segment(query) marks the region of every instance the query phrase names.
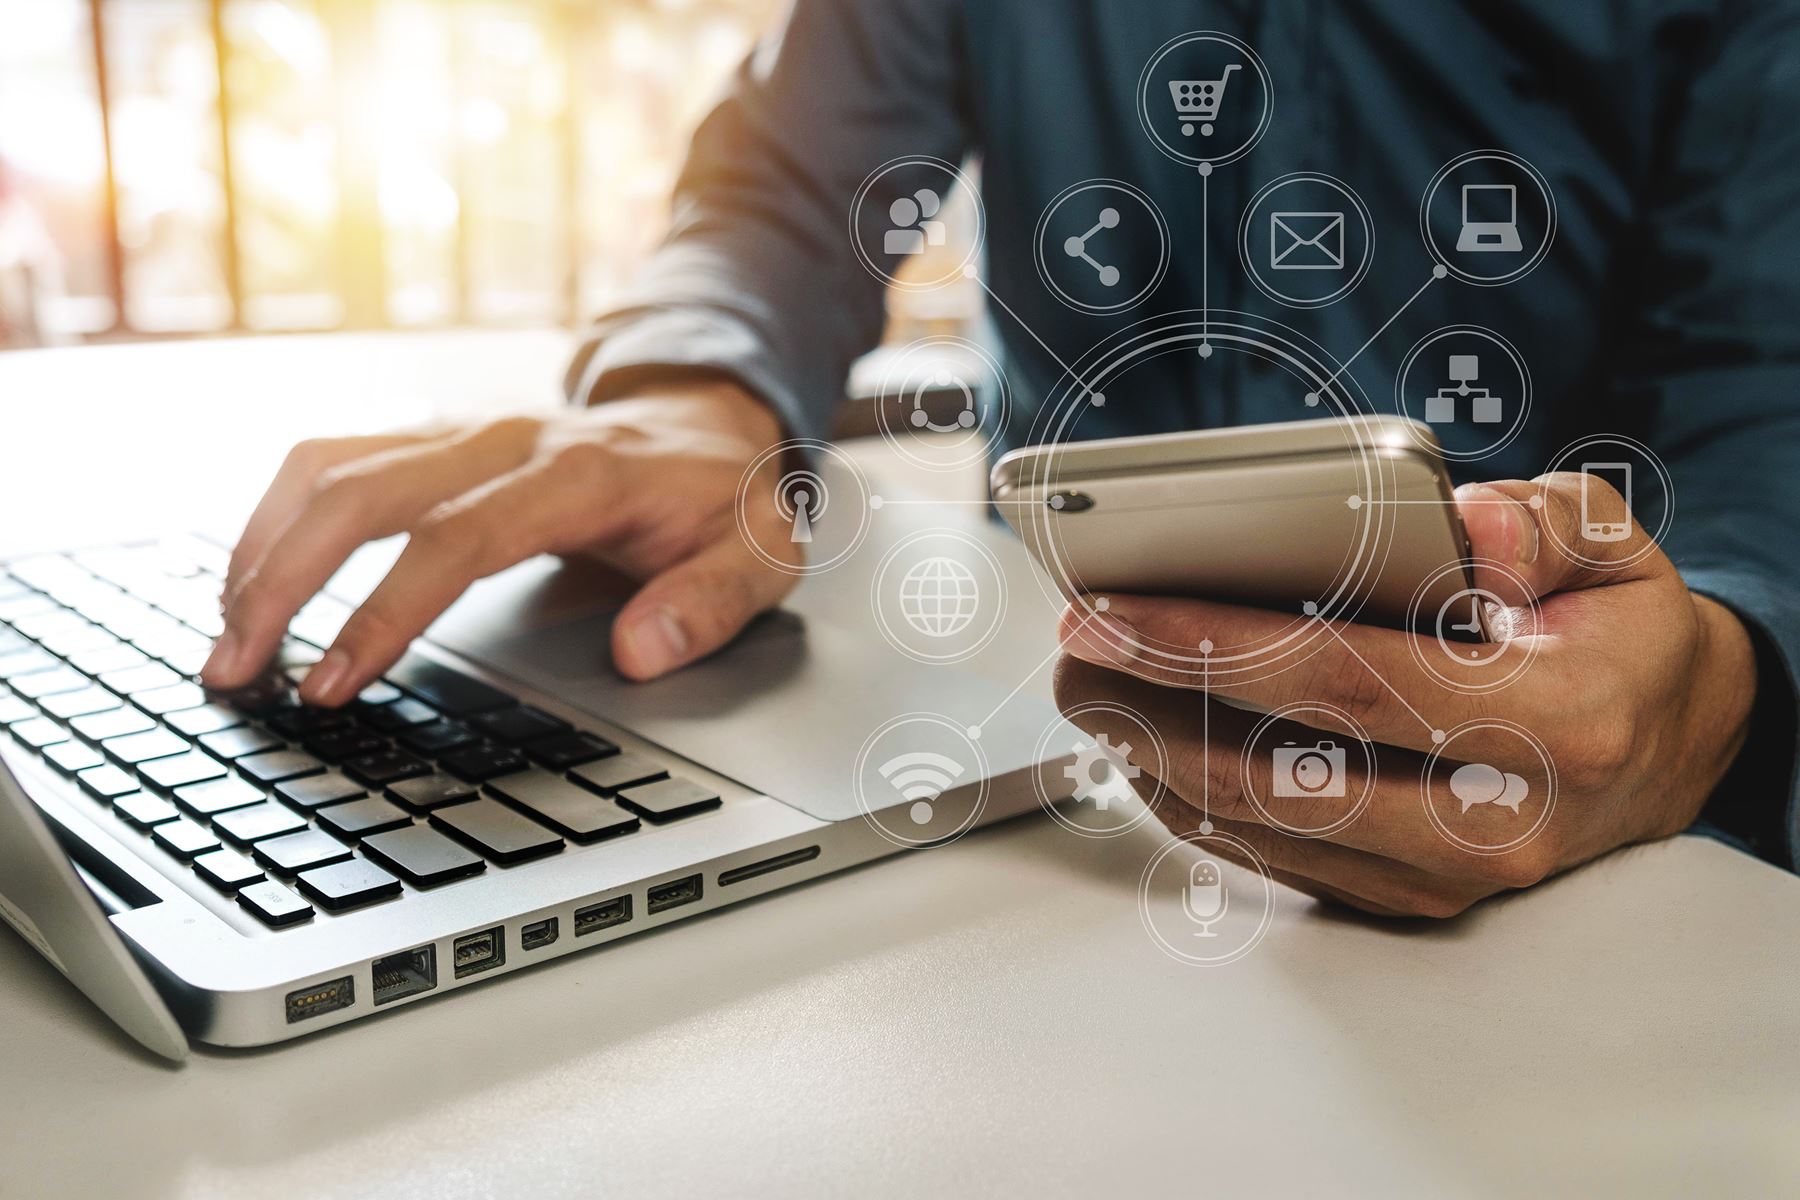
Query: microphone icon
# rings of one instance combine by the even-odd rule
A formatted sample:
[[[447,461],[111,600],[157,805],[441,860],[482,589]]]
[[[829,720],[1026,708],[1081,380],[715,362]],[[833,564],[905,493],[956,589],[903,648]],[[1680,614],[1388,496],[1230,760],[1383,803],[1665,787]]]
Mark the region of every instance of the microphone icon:
[[[1202,927],[1193,937],[1214,937],[1211,927],[1225,916],[1229,903],[1229,893],[1217,863],[1209,859],[1201,859],[1191,867],[1189,884],[1182,891],[1183,906],[1188,918]]]
[[[792,523],[791,542],[797,544],[812,543],[812,524],[821,518],[828,506],[828,492],[822,478],[815,472],[808,470],[794,470],[783,475],[776,485],[774,499],[777,510],[784,519]]]

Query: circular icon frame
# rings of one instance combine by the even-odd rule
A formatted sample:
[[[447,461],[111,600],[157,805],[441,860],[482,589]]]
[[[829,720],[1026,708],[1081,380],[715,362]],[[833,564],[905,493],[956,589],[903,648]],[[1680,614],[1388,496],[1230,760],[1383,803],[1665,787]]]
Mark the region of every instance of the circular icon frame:
[[[1427,638],[1419,635],[1408,639],[1409,648],[1416,663],[1443,686],[1469,696],[1493,693],[1513,683],[1534,662],[1541,645],[1542,616],[1533,588],[1511,567],[1492,559],[1476,558],[1441,565],[1421,582],[1408,605],[1407,626],[1419,630],[1426,600],[1445,575],[1455,572],[1463,585],[1449,600],[1441,602],[1430,623],[1431,637],[1446,658],[1460,666],[1487,666],[1499,660],[1509,649],[1523,641],[1522,654],[1503,675],[1474,684],[1441,670],[1425,649]],[[1495,593],[1472,583],[1472,572],[1475,567],[1506,578],[1520,594],[1529,598],[1525,606],[1531,614],[1532,633],[1496,643],[1480,642],[1466,643],[1472,646],[1496,645],[1501,648],[1489,658],[1472,658],[1468,664],[1451,653],[1440,631],[1445,610],[1463,596],[1487,597],[1504,607],[1511,607]]]
[[[1478,325],[1460,324],[1438,328],[1418,341],[1408,352],[1395,376],[1395,403],[1399,412],[1413,421],[1418,420],[1408,399],[1407,381],[1413,365],[1423,352],[1438,341],[1453,336],[1477,337],[1499,347],[1512,363],[1520,378],[1521,396],[1513,419],[1499,438],[1476,451],[1459,451],[1444,447],[1434,438],[1428,441],[1419,437],[1413,425],[1409,424],[1408,429],[1415,443],[1428,452],[1446,461],[1469,462],[1479,461],[1502,451],[1516,439],[1524,429],[1531,407],[1533,390],[1531,374],[1524,359],[1511,342],[1493,330]],[[1432,423],[1419,421],[1429,429]]]
[[[889,548],[880,561],[872,576],[870,602],[879,631],[890,646],[910,658],[927,665],[946,665],[965,661],[984,650],[995,638],[1004,622],[1008,601],[1005,573],[996,555],[976,538],[959,530],[943,528],[919,530],[906,536]],[[979,634],[971,641],[961,642],[960,631],[942,636],[959,639],[957,646],[940,653],[922,651],[912,644],[903,632],[894,628],[887,611],[890,586],[889,572],[906,553],[922,543],[934,540],[954,542],[972,549],[992,576],[995,600]],[[951,557],[947,555],[933,555],[923,561]],[[911,564],[909,571],[922,564]]]
[[[1167,840],[1149,860],[1139,882],[1138,905],[1141,922],[1154,943],[1166,954],[1177,961],[1198,966],[1222,966],[1242,959],[1259,945],[1273,924],[1275,905],[1275,883],[1272,872],[1263,856],[1241,838],[1216,829],[1203,833],[1196,830]],[[1220,955],[1204,955],[1188,953],[1168,939],[1152,917],[1151,892],[1157,869],[1183,846],[1192,846],[1204,851],[1208,842],[1224,845],[1248,862],[1261,879],[1263,895],[1262,911],[1255,930],[1243,943]]]
[[[1248,154],[1266,133],[1272,118],[1274,102],[1272,82],[1267,68],[1255,51],[1245,42],[1228,34],[1214,31],[1198,31],[1177,36],[1160,47],[1147,62],[1140,75],[1137,91],[1138,113],[1143,130],[1160,152],[1174,161],[1209,172],[1212,168],[1234,162]],[[1150,113],[1152,84],[1170,82],[1155,78],[1156,69],[1162,60],[1179,48],[1197,42],[1212,42],[1226,46],[1239,53],[1258,77],[1263,93],[1263,108],[1256,126],[1244,141],[1226,153],[1215,155],[1198,155],[1187,152],[1180,144],[1167,141]],[[1179,114],[1165,118],[1173,125],[1191,124]],[[1173,95],[1165,91],[1156,98],[1174,107]],[[1221,80],[1221,100],[1226,85]]]
[[[1041,282],[1062,303],[1079,311],[1100,315],[1116,313],[1136,306],[1152,294],[1165,278],[1170,264],[1170,236],[1164,216],[1148,195],[1138,188],[1121,180],[1106,178],[1095,178],[1071,185],[1056,196],[1040,216],[1034,234],[1034,257]],[[1127,298],[1114,303],[1094,304],[1078,299],[1062,287],[1050,269],[1046,241],[1050,225],[1058,210],[1077,196],[1087,192],[1102,190],[1116,191],[1129,197],[1149,213],[1157,230],[1159,248],[1157,265],[1149,280]],[[1117,227],[1117,210],[1109,207],[1102,210],[1094,229]],[[1108,226],[1103,219],[1106,212],[1113,212],[1116,220]],[[1079,257],[1064,245],[1065,257]],[[1095,267],[1097,271],[1117,271],[1116,267]],[[1080,241],[1085,254],[1085,238],[1069,240]]]
[[[976,738],[971,737],[966,726],[940,714],[927,712],[912,712],[890,718],[865,738],[855,758],[852,780],[854,798],[865,820],[877,834],[892,844],[908,849],[921,849],[943,845],[960,837],[978,824],[988,802],[990,785],[988,761]],[[865,786],[871,756],[879,742],[895,730],[910,724],[927,724],[950,731],[970,752],[977,791],[968,813],[951,832],[919,838],[889,828],[879,814],[903,808],[915,824],[921,824],[916,813],[921,799],[900,791],[900,803],[872,805]],[[945,793],[962,786],[957,775],[933,792],[928,803],[934,803]],[[882,772],[884,778],[899,782],[901,775]]]
[[[820,439],[787,439],[764,450],[749,464],[739,482],[735,507],[736,524],[741,537],[762,564],[789,575],[806,576],[820,574],[846,561],[866,541],[872,518],[872,491],[862,471],[842,449]],[[806,561],[796,565],[778,558],[764,549],[750,529],[749,506],[757,473],[770,461],[792,454],[807,456],[824,455],[840,466],[859,492],[858,525],[849,542],[837,552],[820,562]],[[784,499],[791,510],[802,488],[815,489],[810,493],[821,500],[817,513],[808,506],[809,524],[824,516],[830,505],[829,490],[822,477],[808,466],[786,470],[778,480],[772,501],[786,520],[794,515],[783,508]]]
[[[989,456],[988,429],[1004,429],[1011,412],[1010,386],[1001,365],[989,350],[968,339],[951,335],[934,335],[911,342],[896,352],[883,373],[877,393],[876,426],[892,448],[909,462],[924,469],[938,472],[961,471]],[[890,418],[888,401],[898,394],[903,401],[908,388],[895,386],[896,379],[909,371],[917,358],[941,347],[979,362],[992,387],[993,401],[984,420],[980,405],[974,402],[964,413],[974,413],[973,421],[959,423],[962,429],[962,452],[947,458],[922,454],[912,444],[920,427],[938,433],[954,433],[919,421],[918,396],[924,385],[912,388],[911,429],[895,429]],[[954,380],[971,398],[975,390],[964,380]]]
[[[1556,521],[1540,521],[1540,526],[1548,531],[1550,541],[1563,556],[1576,564],[1600,571],[1621,570],[1634,565],[1659,549],[1672,524],[1675,508],[1675,497],[1672,475],[1659,456],[1642,441],[1620,434],[1597,434],[1579,439],[1565,447],[1547,465],[1544,474],[1562,473],[1567,462],[1589,446],[1608,444],[1625,448],[1650,464],[1663,490],[1663,507],[1656,531],[1645,530],[1647,541],[1630,555],[1617,559],[1602,559],[1583,554],[1567,546]],[[1548,484],[1540,484],[1537,498],[1542,506],[1548,503]],[[1627,509],[1631,522],[1636,522],[1635,510],[1628,500]],[[1585,475],[1592,472],[1573,472]]]
[[[1083,825],[1064,811],[1061,801],[1086,802],[1081,796],[1053,797],[1042,770],[1034,771],[1033,782],[1041,806],[1060,825],[1078,835],[1098,839],[1116,837],[1136,829],[1151,817],[1154,804],[1166,793],[1167,751],[1161,736],[1143,715],[1125,705],[1107,701],[1090,701],[1077,706],[1050,723],[1037,743],[1035,761],[1040,764],[1061,760],[1053,751],[1053,743],[1079,716],[1096,713],[1105,713],[1130,723],[1142,731],[1153,752],[1155,767],[1150,773],[1155,787],[1150,797],[1141,801],[1139,810],[1117,828],[1097,829]],[[1113,748],[1103,734],[1090,736],[1079,730],[1079,736],[1092,743],[1094,753],[1111,760],[1112,753],[1123,755],[1135,748],[1127,741]],[[1079,740],[1072,749],[1080,762],[1085,750]],[[1078,768],[1072,764],[1062,772],[1065,779]],[[1122,781],[1125,789],[1137,796],[1126,776]]]
[[[848,232],[853,251],[863,268],[884,284],[899,290],[919,292],[936,290],[966,277],[966,271],[979,261],[985,243],[986,217],[980,192],[957,165],[931,156],[902,156],[881,164],[865,178],[853,196],[848,217]],[[952,182],[939,199],[943,203],[957,187],[967,194],[973,207],[975,226],[966,252],[958,263],[940,276],[927,280],[907,280],[889,271],[864,245],[859,229],[863,206],[883,178],[895,171],[910,167],[926,167],[943,172]]]
[[[1443,740],[1433,747],[1427,756],[1421,771],[1421,798],[1427,817],[1438,833],[1454,846],[1476,855],[1495,856],[1518,849],[1538,836],[1548,825],[1556,803],[1557,783],[1555,765],[1545,745],[1527,729],[1513,722],[1497,718],[1478,718],[1459,724],[1446,732]],[[1432,801],[1431,784],[1437,764],[1457,737],[1482,729],[1498,730],[1517,737],[1528,745],[1538,758],[1545,772],[1545,793],[1543,809],[1528,829],[1506,843],[1493,845],[1469,841],[1450,829]]]
[[[1326,307],[1346,297],[1363,281],[1372,267],[1376,241],[1374,224],[1366,205],[1350,186],[1333,176],[1316,172],[1293,172],[1270,181],[1257,191],[1246,206],[1240,221],[1239,248],[1241,265],[1253,284],[1267,297],[1289,307],[1303,309]],[[1337,289],[1322,297],[1309,299],[1291,296],[1270,284],[1255,265],[1255,256],[1251,248],[1252,227],[1256,216],[1266,200],[1281,188],[1304,183],[1323,185],[1346,197],[1364,232],[1364,252],[1356,270]]]
[[[1246,739],[1240,767],[1243,793],[1259,817],[1268,825],[1290,835],[1305,838],[1326,838],[1347,828],[1370,806],[1377,778],[1377,769],[1371,740],[1365,728],[1349,712],[1328,703],[1315,701],[1296,701],[1282,706],[1264,715]],[[1254,782],[1257,777],[1252,761],[1262,736],[1279,721],[1294,719],[1294,714],[1304,712],[1325,716],[1343,728],[1362,750],[1365,768],[1365,781],[1356,800],[1340,818],[1320,826],[1300,826],[1278,817],[1267,807]],[[1320,726],[1301,720],[1302,725],[1318,730]],[[1316,746],[1301,748],[1303,752],[1316,750]]]
[[[1420,207],[1420,229],[1423,242],[1432,260],[1460,281],[1477,286],[1501,286],[1515,281],[1537,267],[1547,255],[1555,238],[1558,220],[1555,198],[1546,178],[1524,158],[1503,150],[1490,149],[1471,151],[1457,157],[1440,168],[1427,185]],[[1527,261],[1503,275],[1482,275],[1467,271],[1456,265],[1456,260],[1439,247],[1431,227],[1430,210],[1437,191],[1453,172],[1472,163],[1483,161],[1504,162],[1524,172],[1538,190],[1544,202],[1546,222],[1542,240]]]

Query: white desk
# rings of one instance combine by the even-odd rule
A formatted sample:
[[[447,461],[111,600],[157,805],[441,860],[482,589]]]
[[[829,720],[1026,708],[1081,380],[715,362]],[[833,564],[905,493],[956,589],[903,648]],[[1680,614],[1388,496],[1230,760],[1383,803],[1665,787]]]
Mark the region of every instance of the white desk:
[[[1699,838],[1631,850],[1452,923],[1398,926],[1345,917],[1284,891],[1274,927],[1253,954],[1225,968],[1184,967],[1157,951],[1138,922],[1136,881],[1158,838],[1153,826],[1109,842],[1078,839],[1043,818],[1025,818],[935,851],[898,858],[489,985],[261,1054],[202,1053],[183,1071],[164,1070],[118,1034],[16,936],[0,930],[0,1195],[492,1197],[496,1195],[1003,1194],[1791,1194],[1800,1183],[1800,881]],[[12,547],[141,530],[249,499],[289,438],[422,415],[443,395],[464,411],[484,401],[551,403],[563,343],[552,333],[51,351],[0,357],[0,539]],[[200,476],[190,456],[228,442],[235,450],[224,471]],[[80,503],[39,522],[34,498],[63,488]]]

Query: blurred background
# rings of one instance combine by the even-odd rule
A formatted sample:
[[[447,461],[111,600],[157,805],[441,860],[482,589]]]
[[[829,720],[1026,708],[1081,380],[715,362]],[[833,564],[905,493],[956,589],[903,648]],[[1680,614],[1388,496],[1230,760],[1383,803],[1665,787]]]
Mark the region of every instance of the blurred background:
[[[573,327],[607,305],[666,229],[671,189],[691,131],[758,33],[779,17],[784,0],[0,0],[0,348],[228,334],[473,327]],[[979,313],[979,288],[969,280],[949,289],[891,296],[890,341],[971,328]],[[942,273],[942,263],[918,262],[921,273]]]

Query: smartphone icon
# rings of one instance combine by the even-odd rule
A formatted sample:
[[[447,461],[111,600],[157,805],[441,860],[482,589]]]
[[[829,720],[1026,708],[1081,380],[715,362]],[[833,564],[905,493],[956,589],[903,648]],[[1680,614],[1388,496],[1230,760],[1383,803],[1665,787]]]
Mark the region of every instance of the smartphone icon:
[[[1586,462],[1581,465],[1581,517],[1583,537],[1590,541],[1606,543],[1624,540],[1630,533],[1629,515],[1632,504],[1632,464],[1616,462]],[[1599,491],[1591,485],[1597,479],[1610,484],[1625,501],[1626,520],[1610,520],[1593,510],[1590,500],[1592,494]]]

